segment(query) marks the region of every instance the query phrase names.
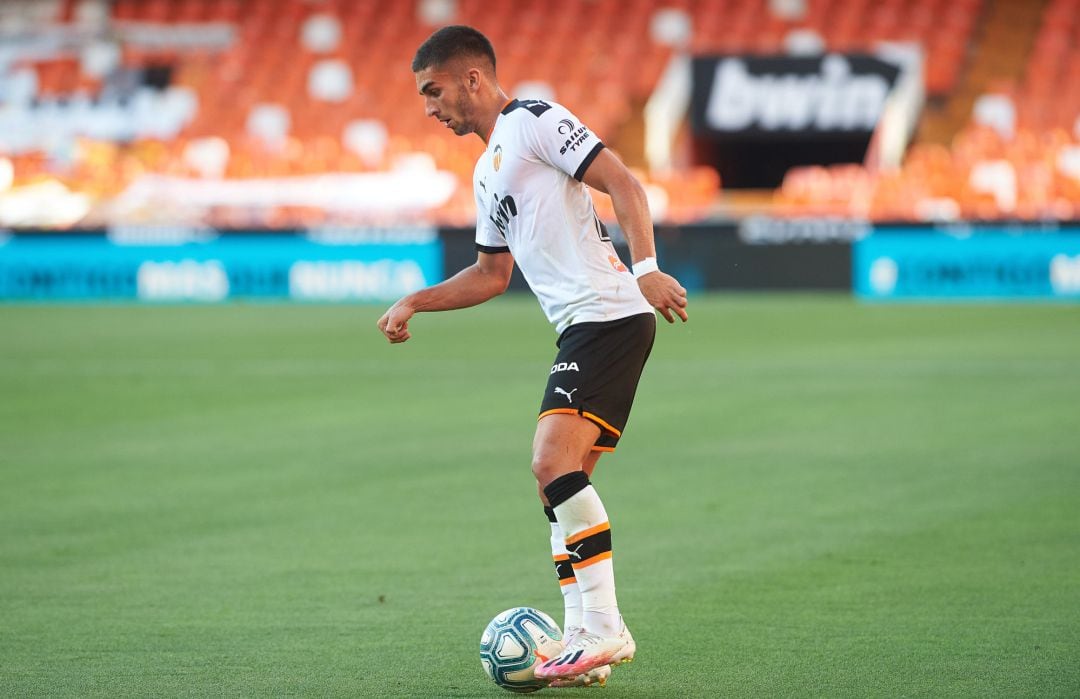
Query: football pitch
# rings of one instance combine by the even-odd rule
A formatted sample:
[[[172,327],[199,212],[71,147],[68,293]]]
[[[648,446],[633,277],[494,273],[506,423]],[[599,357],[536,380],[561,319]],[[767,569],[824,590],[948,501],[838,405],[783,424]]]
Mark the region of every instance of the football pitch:
[[[531,605],[563,619],[548,548],[548,530],[529,471],[529,448],[556,338],[531,297],[504,297],[479,308],[415,318],[410,343],[390,347],[374,329],[382,307],[271,305],[180,306],[0,305],[0,696],[268,696],[509,697],[482,675],[477,653],[480,633],[491,616],[510,606]],[[662,697],[1074,697],[1080,695],[1080,307],[1030,305],[865,306],[841,295],[694,296],[689,325],[662,326],[619,452],[602,458],[594,480],[612,518],[620,603],[639,645],[637,661],[616,670],[606,689],[544,690],[541,696]]]

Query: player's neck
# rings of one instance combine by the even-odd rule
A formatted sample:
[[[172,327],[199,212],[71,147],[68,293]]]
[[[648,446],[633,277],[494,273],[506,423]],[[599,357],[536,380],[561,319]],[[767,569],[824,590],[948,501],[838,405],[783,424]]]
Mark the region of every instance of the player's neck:
[[[479,120],[478,126],[475,132],[482,140],[486,146],[489,142],[496,122],[499,116],[511,99],[500,89],[498,89],[485,101],[484,110],[484,117]]]

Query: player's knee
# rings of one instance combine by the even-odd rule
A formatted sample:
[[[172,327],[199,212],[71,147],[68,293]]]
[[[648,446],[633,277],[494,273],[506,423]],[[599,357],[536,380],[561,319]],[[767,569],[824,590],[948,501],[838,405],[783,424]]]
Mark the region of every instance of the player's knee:
[[[549,483],[559,477],[576,469],[573,464],[567,464],[563,463],[558,460],[549,458],[542,454],[538,454],[533,456],[532,465],[532,471],[535,478],[541,489]]]
[[[551,459],[547,458],[540,454],[534,454],[532,457],[532,475],[536,476],[537,483],[539,484],[541,489],[553,480],[552,474],[555,470],[555,466]]]
[[[532,472],[541,490],[548,481],[546,477],[550,471],[550,465],[547,460],[535,454],[532,459],[531,468]]]

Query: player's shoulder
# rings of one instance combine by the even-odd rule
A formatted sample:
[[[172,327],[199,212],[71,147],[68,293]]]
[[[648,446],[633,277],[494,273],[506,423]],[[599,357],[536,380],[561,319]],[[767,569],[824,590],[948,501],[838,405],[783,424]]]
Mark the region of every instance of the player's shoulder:
[[[569,112],[562,104],[549,100],[527,99],[513,99],[502,109],[502,114],[513,119],[520,119],[526,121],[541,121],[558,120],[565,117]]]
[[[548,100],[523,100],[512,100],[503,110],[504,118],[509,120],[510,130],[518,134],[520,138],[530,143],[560,143],[581,127],[576,117],[561,104]]]

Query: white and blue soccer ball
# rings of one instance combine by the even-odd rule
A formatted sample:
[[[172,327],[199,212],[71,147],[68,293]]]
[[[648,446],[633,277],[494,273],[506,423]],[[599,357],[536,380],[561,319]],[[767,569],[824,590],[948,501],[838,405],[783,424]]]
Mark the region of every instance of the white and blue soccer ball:
[[[516,607],[504,611],[495,616],[483,631],[480,643],[480,658],[485,672],[498,686],[513,692],[523,693],[534,692],[547,686],[547,682],[535,678],[534,671],[536,666],[561,652],[564,646],[561,630],[554,620],[541,611],[528,607]]]

